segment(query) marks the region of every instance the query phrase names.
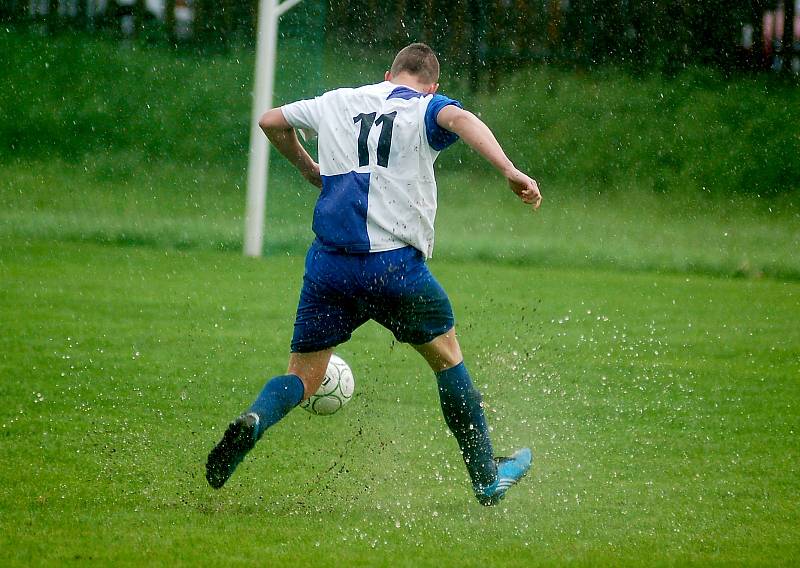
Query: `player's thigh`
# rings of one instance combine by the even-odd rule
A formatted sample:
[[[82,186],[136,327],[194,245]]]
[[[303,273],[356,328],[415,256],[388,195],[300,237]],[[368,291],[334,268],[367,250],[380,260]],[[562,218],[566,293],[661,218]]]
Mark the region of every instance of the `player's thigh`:
[[[350,286],[353,278],[349,276],[353,269],[354,259],[338,255],[327,254],[312,247],[307,258],[306,267],[295,319],[291,348],[292,353],[309,353],[326,350],[346,341],[350,338],[353,331],[368,319],[359,305],[354,299]]]
[[[292,374],[298,376],[304,384],[304,391],[303,400],[305,400],[318,390],[324,378],[333,349],[329,348],[323,350],[305,353],[294,352],[290,354],[287,374]]]
[[[415,350],[420,353],[434,372],[440,372],[454,367],[463,361],[463,357],[459,343],[456,336],[455,326],[445,333],[424,344],[412,344]]]
[[[382,291],[383,297],[377,301],[371,317],[392,332],[398,341],[415,345],[426,344],[447,333],[452,329],[455,323],[451,304],[444,289],[429,271],[424,260],[420,260],[405,271],[397,271],[393,281],[388,282]]]
[[[320,351],[334,347],[349,340],[353,332],[368,319],[357,305],[345,298],[338,299],[334,296],[316,295],[309,291],[310,286],[304,286],[296,314],[290,350],[294,353],[308,353]]]

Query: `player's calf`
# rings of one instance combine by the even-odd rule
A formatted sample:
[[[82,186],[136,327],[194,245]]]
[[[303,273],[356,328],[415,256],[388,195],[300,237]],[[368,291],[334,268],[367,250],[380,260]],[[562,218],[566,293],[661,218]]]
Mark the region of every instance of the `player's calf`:
[[[298,376],[289,374],[272,378],[264,387],[256,400],[247,412],[234,420],[228,427],[221,440],[209,454],[206,466],[206,478],[211,486],[218,489],[224,485],[247,454],[261,437],[266,429],[278,422],[302,400],[304,389],[304,385]]]

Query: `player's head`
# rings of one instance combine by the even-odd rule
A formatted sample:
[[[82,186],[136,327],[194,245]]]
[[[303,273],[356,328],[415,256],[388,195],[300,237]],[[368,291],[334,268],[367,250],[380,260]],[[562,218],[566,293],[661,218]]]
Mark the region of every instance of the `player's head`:
[[[425,92],[434,92],[438,88],[439,70],[439,63],[435,53],[429,46],[423,43],[412,43],[398,52],[393,62],[390,70],[386,75],[387,80],[406,74],[414,78],[419,85],[425,87]]]

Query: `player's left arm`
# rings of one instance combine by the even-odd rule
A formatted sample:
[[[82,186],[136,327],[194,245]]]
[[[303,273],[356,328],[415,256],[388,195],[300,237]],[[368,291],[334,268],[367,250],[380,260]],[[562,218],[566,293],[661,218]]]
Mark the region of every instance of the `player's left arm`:
[[[524,203],[533,205],[534,209],[538,209],[542,199],[537,182],[522,171],[518,170],[507,156],[487,125],[472,113],[454,105],[449,105],[442,108],[436,116],[436,121],[439,126],[456,134],[505,176],[512,191],[520,197]]]
[[[273,108],[265,113],[259,121],[259,125],[275,148],[296,167],[307,181],[320,189],[322,185],[319,166],[300,143],[293,127],[289,124],[280,108]]]

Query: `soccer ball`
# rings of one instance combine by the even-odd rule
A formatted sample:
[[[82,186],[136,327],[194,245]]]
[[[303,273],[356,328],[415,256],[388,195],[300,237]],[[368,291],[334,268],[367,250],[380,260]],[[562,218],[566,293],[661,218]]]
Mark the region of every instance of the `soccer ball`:
[[[354,378],[351,369],[343,359],[334,354],[330,359],[324,379],[316,393],[299,405],[312,414],[321,415],[330,415],[335,413],[351,399],[354,391]]]

